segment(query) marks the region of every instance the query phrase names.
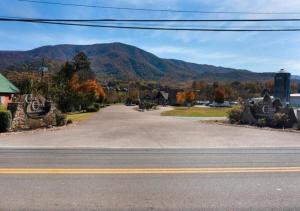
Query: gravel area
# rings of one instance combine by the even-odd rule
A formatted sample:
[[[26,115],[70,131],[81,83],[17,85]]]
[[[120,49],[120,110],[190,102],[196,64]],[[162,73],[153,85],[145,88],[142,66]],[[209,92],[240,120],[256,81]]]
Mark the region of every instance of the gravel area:
[[[43,148],[73,148],[77,147],[82,148],[180,148],[217,148],[262,147],[300,147],[300,133],[264,130],[253,128],[236,127],[228,125],[223,125],[207,123],[198,120],[211,120],[206,118],[197,118],[160,116],[161,112],[172,108],[170,107],[162,107],[158,110],[153,111],[141,112],[137,111],[134,107],[128,107],[121,105],[115,105],[104,108],[90,119],[82,122],[77,125],[64,127],[57,129],[29,131],[26,132],[0,135],[0,147]]]

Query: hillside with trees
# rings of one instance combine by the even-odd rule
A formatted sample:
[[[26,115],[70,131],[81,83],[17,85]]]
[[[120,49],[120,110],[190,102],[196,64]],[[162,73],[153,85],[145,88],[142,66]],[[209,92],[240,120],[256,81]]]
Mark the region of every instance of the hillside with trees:
[[[145,80],[168,81],[202,80],[213,81],[245,81],[258,80],[260,81],[272,79],[274,73],[257,73],[249,71],[230,68],[218,67],[211,65],[191,63],[172,59],[163,59],[143,50],[133,46],[120,43],[110,43],[108,44],[80,45],[65,45],[45,46],[27,51],[0,51],[0,71],[10,70],[11,71],[38,71],[43,60],[51,72],[55,72],[59,70],[60,66],[80,52],[84,53],[90,61],[91,69],[98,78],[105,79],[130,80]]]

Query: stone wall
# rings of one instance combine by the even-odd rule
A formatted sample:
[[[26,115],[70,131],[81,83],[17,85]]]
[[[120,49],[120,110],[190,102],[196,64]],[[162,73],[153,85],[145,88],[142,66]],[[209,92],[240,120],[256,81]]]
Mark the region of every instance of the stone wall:
[[[56,114],[58,111],[58,109],[57,109],[55,104],[52,101],[51,103],[50,110],[47,114],[43,119],[43,120],[46,125],[46,126],[50,127],[48,126],[55,126],[57,125],[56,118]]]

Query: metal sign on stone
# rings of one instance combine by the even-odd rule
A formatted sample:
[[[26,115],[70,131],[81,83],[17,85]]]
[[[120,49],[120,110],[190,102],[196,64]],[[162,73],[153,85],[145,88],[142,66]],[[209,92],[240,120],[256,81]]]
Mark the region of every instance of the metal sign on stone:
[[[46,115],[50,110],[51,106],[50,102],[46,101],[45,98],[39,95],[28,94],[24,96],[25,106],[25,111],[28,116],[32,118],[40,118]]]

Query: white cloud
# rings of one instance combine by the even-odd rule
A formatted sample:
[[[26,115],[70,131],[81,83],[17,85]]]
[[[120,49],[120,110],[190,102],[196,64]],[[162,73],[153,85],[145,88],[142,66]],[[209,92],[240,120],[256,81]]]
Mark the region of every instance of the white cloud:
[[[213,62],[213,64],[217,64],[220,60],[222,61],[227,60],[234,59],[238,57],[238,55],[233,54],[226,52],[212,52],[207,50],[203,50],[194,48],[176,47],[172,46],[158,46],[152,47],[154,46],[150,47],[144,47],[144,49],[157,55],[164,58],[173,58],[185,60],[190,62],[201,63],[206,63]]]

